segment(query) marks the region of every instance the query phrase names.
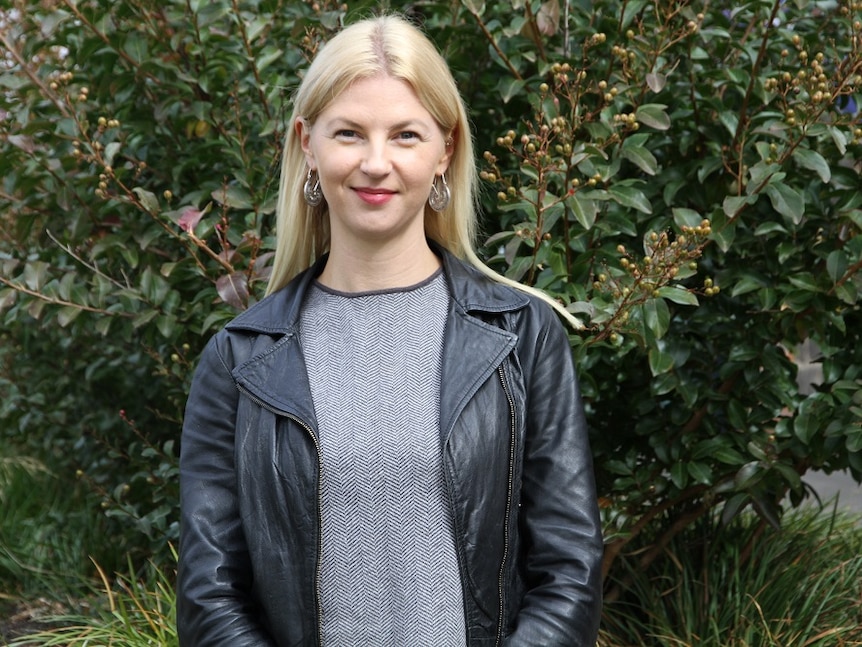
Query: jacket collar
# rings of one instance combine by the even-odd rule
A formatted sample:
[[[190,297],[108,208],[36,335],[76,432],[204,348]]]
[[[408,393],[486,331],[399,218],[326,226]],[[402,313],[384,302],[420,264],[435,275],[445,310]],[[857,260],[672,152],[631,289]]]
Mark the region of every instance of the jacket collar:
[[[469,398],[500,364],[517,343],[517,332],[489,323],[483,315],[495,315],[524,308],[530,302],[526,294],[483,275],[480,271],[459,260],[436,244],[431,245],[442,260],[452,299],[446,326],[442,369],[440,433],[444,445]],[[271,295],[240,315],[226,326],[226,330],[266,334],[277,338],[270,346],[233,369],[233,375],[239,387],[270,408],[301,421],[316,435],[316,420],[302,352],[298,339],[299,312],[309,286],[322,270],[326,261],[325,256],[282,289]]]
[[[530,301],[525,293],[500,283],[482,274],[479,270],[457,258],[436,242],[429,240],[429,245],[442,261],[451,296],[458,309],[467,314],[492,314],[514,311],[525,307]],[[264,299],[239,315],[225,327],[230,330],[280,335],[290,334],[298,324],[300,309],[309,286],[322,271],[328,258],[325,254],[310,267],[296,277],[285,287]]]

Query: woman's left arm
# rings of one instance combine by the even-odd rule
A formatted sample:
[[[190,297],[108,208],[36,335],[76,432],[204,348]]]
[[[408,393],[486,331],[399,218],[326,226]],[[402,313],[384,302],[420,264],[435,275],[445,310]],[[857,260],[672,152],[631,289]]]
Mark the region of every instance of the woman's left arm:
[[[520,517],[522,533],[522,571],[525,575],[527,590],[513,633],[504,642],[505,647],[591,647],[595,646],[601,612],[601,566],[603,547],[594,476],[586,423],[570,347],[565,331],[556,316],[542,305],[533,307],[524,338],[535,340],[534,354],[522,349],[522,362],[527,387],[526,434],[524,449]]]

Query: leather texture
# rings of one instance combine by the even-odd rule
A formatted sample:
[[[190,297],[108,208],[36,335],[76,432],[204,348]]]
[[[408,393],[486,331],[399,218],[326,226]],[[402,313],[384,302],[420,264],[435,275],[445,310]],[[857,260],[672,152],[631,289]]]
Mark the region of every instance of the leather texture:
[[[440,440],[462,582],[468,647],[499,645],[506,647],[594,647],[600,618],[602,540],[587,430],[566,332],[551,307],[523,292],[491,280],[435,245],[442,262],[452,298],[444,338],[440,423]],[[182,647],[319,646],[317,571],[320,540],[318,449],[315,415],[298,334],[299,312],[306,290],[325,265],[325,257],[285,287],[244,312],[213,337],[203,353],[190,390],[183,427],[180,464],[181,512],[177,624]]]

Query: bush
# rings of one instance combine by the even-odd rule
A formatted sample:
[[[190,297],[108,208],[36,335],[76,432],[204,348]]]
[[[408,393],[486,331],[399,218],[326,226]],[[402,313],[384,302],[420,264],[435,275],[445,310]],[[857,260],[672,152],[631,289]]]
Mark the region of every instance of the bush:
[[[472,111],[485,185],[485,253],[493,267],[558,296],[585,325],[571,335],[589,414],[608,540],[606,570],[641,533],[652,533],[643,561],[658,559],[674,535],[716,509],[729,521],[748,505],[777,526],[787,490],[795,504],[806,495],[800,477],[807,469],[847,470],[862,480],[862,325],[859,306],[862,262],[859,105],[862,70],[858,2],[748,1],[732,7],[627,0],[489,3],[467,0],[459,4],[411,3],[410,12],[446,52]],[[0,78],[0,194],[3,330],[3,401],[0,435],[90,481],[110,513],[134,521],[129,532],[144,531],[152,551],[176,536],[175,453],[184,396],[192,368],[205,339],[261,293],[268,267],[278,159],[292,88],[321,39],[375,3],[299,3],[276,0],[19,2],[0,17],[6,72]],[[805,340],[820,348],[824,380],[810,395],[798,389],[792,352]]]
[[[601,645],[726,647],[805,645],[816,647],[862,644],[862,563],[859,518],[824,514],[809,506],[786,515],[786,526],[780,533],[764,527],[763,522],[752,515],[741,515],[725,528],[718,519],[703,519],[670,542],[666,549],[669,559],[643,570],[636,550],[622,557],[618,576],[625,581],[619,588],[628,591],[620,598],[606,602]]]

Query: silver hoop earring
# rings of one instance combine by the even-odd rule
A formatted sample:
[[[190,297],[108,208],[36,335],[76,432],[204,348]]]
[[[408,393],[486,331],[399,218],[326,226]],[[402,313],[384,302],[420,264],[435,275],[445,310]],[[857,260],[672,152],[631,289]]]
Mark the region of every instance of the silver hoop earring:
[[[314,207],[320,205],[323,199],[323,195],[320,186],[319,178],[317,173],[310,168],[307,173],[307,178],[304,184],[303,191],[304,198],[309,206]]]
[[[451,193],[445,178],[445,174],[441,174],[440,176],[436,176],[431,188],[428,201],[429,206],[436,212],[441,212],[445,210],[449,204],[451,197]]]

